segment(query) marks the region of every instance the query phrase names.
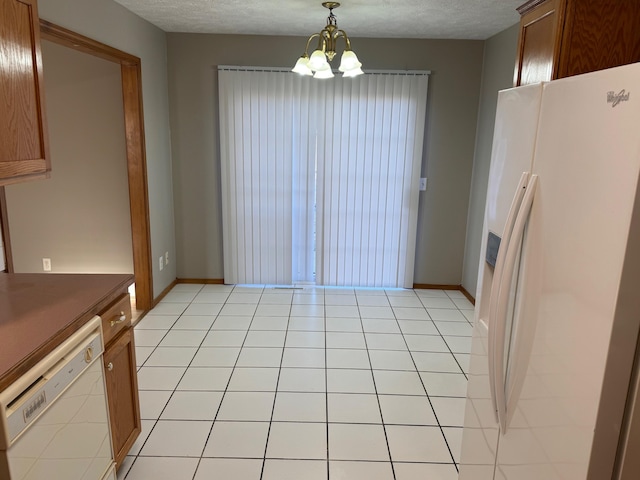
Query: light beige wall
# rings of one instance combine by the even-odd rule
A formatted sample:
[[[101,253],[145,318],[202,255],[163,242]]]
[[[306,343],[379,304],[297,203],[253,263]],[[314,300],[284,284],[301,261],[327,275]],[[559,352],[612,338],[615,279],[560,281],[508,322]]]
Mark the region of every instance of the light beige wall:
[[[426,142],[422,171],[428,179],[428,190],[421,193],[417,245],[415,283],[460,284],[473,156],[482,64],[483,41],[423,40],[386,40],[353,38],[352,44],[366,69],[400,69],[431,70],[427,111]],[[297,37],[183,34],[168,34],[169,81],[178,274],[179,278],[223,278],[223,266],[216,66],[221,65],[291,67],[303,51],[306,39]]]
[[[167,82],[166,36],[163,31],[137,16],[112,0],[40,0],[39,5],[40,16],[44,19],[141,58],[146,152],[148,172],[149,209],[153,275],[153,293],[156,298],[176,277],[175,246],[173,211],[171,159]],[[170,263],[163,271],[159,271],[158,259],[165,251],[169,251]]]
[[[49,42],[43,41],[42,49],[45,78],[45,96],[48,121],[52,162],[52,177],[48,180],[6,186],[7,204],[14,268],[17,273],[35,273],[43,271],[42,257],[51,258],[52,272],[83,273],[133,273],[133,267],[125,137],[120,65]]]
[[[491,154],[498,90],[513,87],[513,76],[516,54],[519,27],[517,24],[487,40],[485,44],[480,105],[478,117],[477,133],[473,169],[473,175],[469,207],[462,284],[466,290],[474,296],[476,291],[486,196]]]

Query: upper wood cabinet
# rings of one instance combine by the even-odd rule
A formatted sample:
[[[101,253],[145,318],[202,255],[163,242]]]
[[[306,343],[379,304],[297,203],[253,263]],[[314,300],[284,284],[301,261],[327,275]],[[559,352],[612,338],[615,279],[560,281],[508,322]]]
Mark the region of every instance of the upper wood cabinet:
[[[555,79],[636,62],[640,61],[640,2],[635,0],[531,0],[517,9],[521,15],[520,30],[514,78],[514,85],[522,85]]]
[[[44,108],[44,89],[40,43],[39,22],[36,0],[0,0],[0,185],[18,182],[47,176],[50,169],[47,129]]]

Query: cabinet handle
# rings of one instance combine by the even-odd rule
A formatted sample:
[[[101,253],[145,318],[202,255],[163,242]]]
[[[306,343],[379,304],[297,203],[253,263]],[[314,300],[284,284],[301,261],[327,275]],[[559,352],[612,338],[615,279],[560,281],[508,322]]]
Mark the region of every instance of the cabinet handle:
[[[106,367],[108,371],[112,371],[113,369],[113,363],[111,362],[109,362]]]
[[[116,325],[117,324],[124,323],[122,322],[126,321],[126,316],[123,310],[122,312],[121,310],[119,318],[115,320],[111,320],[110,323],[112,327]]]

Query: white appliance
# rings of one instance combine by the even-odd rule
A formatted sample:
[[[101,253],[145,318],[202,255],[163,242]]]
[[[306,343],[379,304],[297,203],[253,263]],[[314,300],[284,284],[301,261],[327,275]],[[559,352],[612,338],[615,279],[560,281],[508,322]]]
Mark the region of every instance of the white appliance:
[[[613,478],[640,323],[640,63],[541,84],[507,90],[499,94],[486,208],[475,318],[459,479],[464,480],[604,480]]]
[[[100,317],[96,316],[77,331],[66,341],[0,394],[0,480],[46,480],[54,479],[77,480],[115,480],[115,465],[112,449],[102,361],[103,346]]]

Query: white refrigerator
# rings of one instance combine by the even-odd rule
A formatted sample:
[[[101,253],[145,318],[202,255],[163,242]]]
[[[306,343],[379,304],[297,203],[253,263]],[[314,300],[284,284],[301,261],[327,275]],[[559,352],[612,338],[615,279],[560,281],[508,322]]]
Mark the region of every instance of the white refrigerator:
[[[606,480],[613,477],[621,429],[625,423],[625,410],[640,327],[640,63],[555,81],[502,91],[499,95],[488,189],[460,467],[460,480]]]

